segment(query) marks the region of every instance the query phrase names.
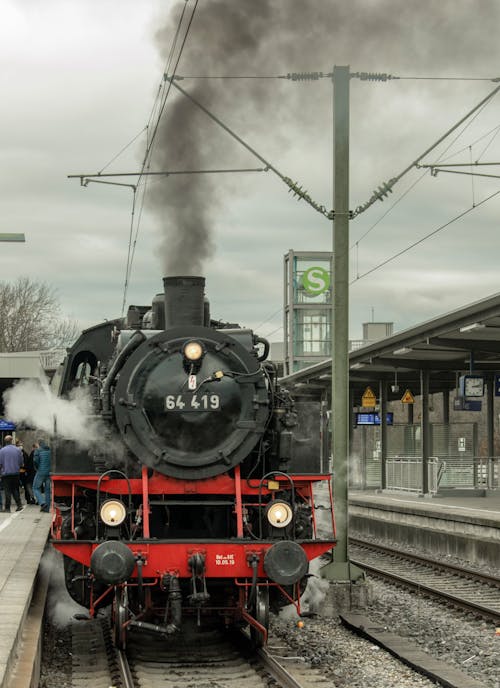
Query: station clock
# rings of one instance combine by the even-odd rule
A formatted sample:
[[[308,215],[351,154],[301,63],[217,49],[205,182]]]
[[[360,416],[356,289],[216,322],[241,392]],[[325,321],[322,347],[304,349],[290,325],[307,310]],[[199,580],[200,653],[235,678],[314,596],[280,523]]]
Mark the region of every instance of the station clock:
[[[478,398],[484,396],[484,378],[482,375],[468,374],[460,377],[459,380],[459,387],[461,396],[468,398]]]

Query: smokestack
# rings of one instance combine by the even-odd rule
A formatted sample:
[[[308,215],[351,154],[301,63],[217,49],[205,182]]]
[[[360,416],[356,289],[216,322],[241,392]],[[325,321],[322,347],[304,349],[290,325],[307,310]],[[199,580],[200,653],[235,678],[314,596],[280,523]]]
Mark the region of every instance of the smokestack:
[[[165,330],[176,326],[193,325],[203,326],[205,318],[205,301],[204,296],[205,278],[192,276],[163,277],[165,297]]]

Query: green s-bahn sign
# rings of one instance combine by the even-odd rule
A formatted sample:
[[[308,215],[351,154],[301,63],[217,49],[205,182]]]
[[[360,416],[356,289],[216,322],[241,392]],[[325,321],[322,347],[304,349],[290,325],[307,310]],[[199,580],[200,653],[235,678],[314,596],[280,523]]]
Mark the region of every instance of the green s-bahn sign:
[[[304,290],[309,296],[317,296],[328,290],[330,286],[330,275],[327,270],[318,266],[307,268],[307,270],[302,274],[301,283]]]

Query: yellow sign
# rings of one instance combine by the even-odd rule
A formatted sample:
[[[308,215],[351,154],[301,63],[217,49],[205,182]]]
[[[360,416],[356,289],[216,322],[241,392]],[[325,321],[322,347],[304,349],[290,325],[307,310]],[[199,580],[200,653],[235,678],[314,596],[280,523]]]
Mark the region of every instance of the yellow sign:
[[[401,400],[402,403],[411,404],[413,404],[415,400],[413,395],[409,389],[406,389],[406,390]]]
[[[376,407],[376,398],[375,394],[371,388],[367,387],[364,392],[362,398],[362,407]]]

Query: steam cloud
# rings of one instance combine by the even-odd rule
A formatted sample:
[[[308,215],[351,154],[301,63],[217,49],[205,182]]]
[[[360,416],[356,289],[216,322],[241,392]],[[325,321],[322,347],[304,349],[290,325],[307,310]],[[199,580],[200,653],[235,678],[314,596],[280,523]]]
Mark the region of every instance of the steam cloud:
[[[333,65],[352,65],[352,70],[412,74],[477,76],[490,61],[489,50],[497,41],[495,33],[500,17],[500,5],[493,0],[483,0],[481,16],[470,22],[471,0],[422,0],[417,4],[397,0],[353,0],[349,3],[330,0],[204,0],[198,4],[177,72],[183,76],[276,75],[292,72],[331,71]],[[217,80],[187,79],[181,82],[182,87],[242,136],[264,156],[279,167],[279,148],[295,143],[298,153],[311,136],[328,137],[328,131],[318,131],[318,122],[328,123],[331,119],[331,99],[309,82],[298,85],[286,80]],[[245,174],[232,176],[216,174],[172,177],[150,185],[149,198],[161,222],[163,234],[162,250],[165,274],[203,274],[203,263],[214,251],[214,223],[224,200],[236,188],[245,189]],[[173,87],[157,135],[152,170],[176,170],[247,167],[261,167],[260,163],[241,148]],[[162,58],[166,60],[182,9],[190,16],[195,3],[182,0],[173,6],[164,25],[157,33],[156,39]],[[370,91],[363,89],[363,110],[369,107]],[[302,180],[307,184],[307,169]],[[362,126],[372,126],[364,120]],[[287,138],[293,132],[293,142]]]
[[[5,392],[3,396],[6,410],[6,415],[9,419],[18,424],[25,424],[34,427],[50,436],[54,433],[54,418],[57,422],[57,433],[69,439],[75,440],[81,447],[86,447],[99,438],[99,426],[97,422],[91,422],[89,417],[92,412],[91,400],[83,389],[77,389],[71,400],[62,399],[54,395],[48,386],[43,386],[32,380],[23,380]]]
[[[320,569],[326,563],[319,557],[310,562],[309,569],[309,576],[306,588],[300,599],[301,613],[305,615],[320,615],[324,604],[329,587],[329,581],[320,577]],[[280,610],[279,615],[283,620],[290,621],[294,620],[298,618],[296,607],[290,603]]]
[[[47,614],[52,624],[57,627],[63,629],[69,627],[71,623],[74,623],[74,614],[81,614],[88,617],[88,610],[75,602],[70,596],[65,585],[64,574],[64,568],[62,554],[51,548],[47,548],[42,557],[40,564],[41,568],[49,578],[49,584],[47,604]]]

